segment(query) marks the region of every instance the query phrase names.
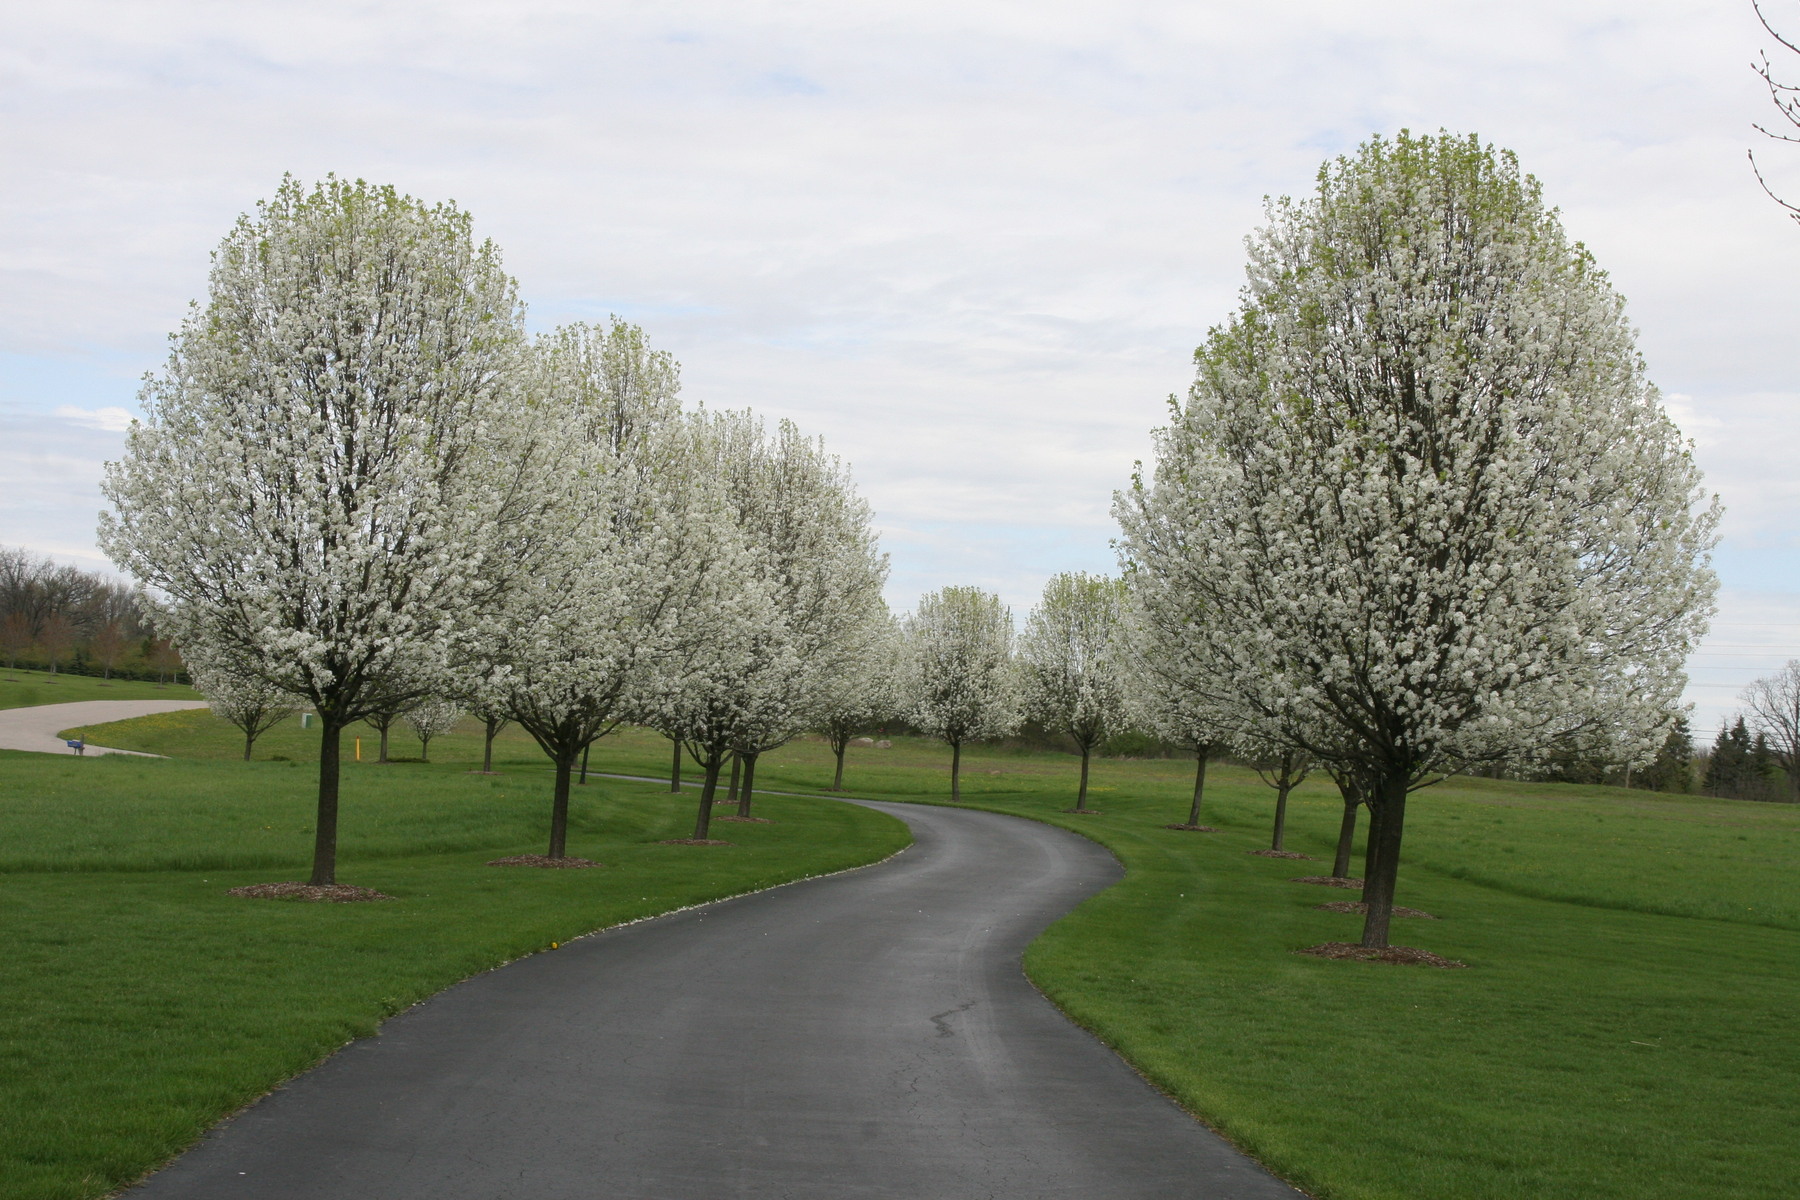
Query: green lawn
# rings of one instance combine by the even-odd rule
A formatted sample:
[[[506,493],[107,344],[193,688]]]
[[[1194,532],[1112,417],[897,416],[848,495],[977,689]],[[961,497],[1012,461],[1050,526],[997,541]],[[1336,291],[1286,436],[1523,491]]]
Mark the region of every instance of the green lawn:
[[[0,670],[0,709],[82,701],[131,699],[188,700],[201,698],[192,688],[180,684],[162,685],[139,681],[117,679],[109,681],[91,677],[20,669],[16,670]]]
[[[902,824],[865,808],[803,800],[768,801],[774,824],[719,826],[730,848],[658,845],[691,832],[692,803],[652,786],[604,781],[576,791],[569,851],[604,862],[604,870],[548,871],[485,868],[487,858],[542,850],[549,808],[544,776],[521,772],[491,778],[466,773],[466,764],[376,766],[345,773],[340,879],[396,896],[391,903],[324,905],[239,900],[223,894],[234,885],[305,877],[315,774],[298,764],[60,757],[0,751],[0,910],[6,913],[0,984],[0,1193],[9,1200],[72,1200],[104,1196],[188,1144],[216,1120],[413,1003],[468,975],[604,926],[886,857],[908,842]]]
[[[1191,762],[1097,762],[1089,817],[1067,815],[1076,777],[1073,757],[977,749],[964,755],[966,802],[1076,828],[1111,848],[1128,867],[1128,879],[1059,922],[1028,951],[1027,970],[1049,995],[1198,1115],[1320,1200],[1758,1200],[1792,1196],[1799,1174],[1800,1042],[1790,1031],[1800,991],[1800,808],[1607,789],[1463,780],[1418,793],[1411,807],[1400,900],[1443,919],[1396,921],[1396,939],[1469,963],[1469,970],[1445,971],[1318,960],[1291,952],[1327,940],[1355,940],[1361,919],[1312,907],[1355,894],[1290,883],[1290,877],[1327,869],[1340,805],[1328,787],[1309,782],[1291,803],[1289,847],[1327,857],[1319,865],[1261,858],[1273,793],[1244,770],[1215,766],[1204,818],[1216,835],[1162,830],[1185,815]],[[853,748],[845,785],[853,794],[941,802],[948,790],[946,749],[900,738],[892,749]],[[105,744],[225,759],[237,752],[233,731],[202,713],[184,713],[94,733]],[[765,757],[757,781],[771,790],[815,791],[831,779],[828,749],[810,740]],[[595,770],[656,776],[668,771],[668,742],[628,729],[596,746]],[[497,748],[502,784],[545,795],[548,769],[529,741],[510,731]],[[434,743],[433,758],[468,760],[479,752],[479,736],[465,730]],[[308,736],[284,726],[263,751],[301,758]],[[416,767],[364,765],[347,780],[404,777]],[[416,754],[416,742],[397,738],[397,753]]]

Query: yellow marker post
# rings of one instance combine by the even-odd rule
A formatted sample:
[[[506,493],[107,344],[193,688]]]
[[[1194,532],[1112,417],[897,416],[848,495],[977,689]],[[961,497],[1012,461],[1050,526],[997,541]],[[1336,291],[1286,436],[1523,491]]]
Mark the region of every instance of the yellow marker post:
[[[361,756],[361,741],[359,736],[355,740],[355,761],[360,762]]]

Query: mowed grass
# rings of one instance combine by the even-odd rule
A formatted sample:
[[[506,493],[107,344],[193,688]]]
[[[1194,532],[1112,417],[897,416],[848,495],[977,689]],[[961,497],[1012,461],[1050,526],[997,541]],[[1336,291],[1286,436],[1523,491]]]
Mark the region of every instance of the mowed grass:
[[[27,670],[0,670],[0,709],[95,700],[193,700],[201,698],[191,687],[178,684],[161,685],[149,682],[122,679],[106,680],[83,676]]]
[[[1320,1200],[1712,1200],[1793,1197],[1799,1176],[1800,1040],[1791,1033],[1800,987],[1800,808],[1612,789],[1457,780],[1414,795],[1399,900],[1443,919],[1396,921],[1395,939],[1469,963],[1457,972],[1320,960],[1292,952],[1327,940],[1357,940],[1361,918],[1314,908],[1356,893],[1290,883],[1290,877],[1327,871],[1341,806],[1329,786],[1312,780],[1291,801],[1288,847],[1321,856],[1316,863],[1261,858],[1274,794],[1243,769],[1215,764],[1203,819],[1220,832],[1199,835],[1160,828],[1185,817],[1191,761],[1097,762],[1090,801],[1101,815],[1073,816],[1074,757],[976,748],[965,753],[965,803],[1061,824],[1107,844],[1129,868],[1126,880],[1054,925],[1027,953],[1026,969],[1044,991],[1196,1114]],[[943,803],[948,797],[948,750],[928,742],[897,738],[892,749],[852,748],[845,783],[849,794]],[[757,783],[773,791],[820,791],[832,778],[828,747],[805,740],[763,758]],[[668,772],[668,742],[642,730],[623,730],[595,746],[594,770],[652,776]],[[164,748],[229,757],[232,731],[192,713],[158,720]],[[508,780],[545,771],[534,745],[510,732],[499,744]],[[432,748],[469,758],[480,737],[460,731]],[[109,744],[152,749],[108,732]]]
[[[217,1120],[406,1007],[469,975],[605,926],[887,857],[909,841],[901,823],[865,808],[806,800],[767,801],[773,824],[719,826],[732,847],[658,845],[691,832],[692,801],[651,786],[604,780],[576,790],[569,852],[602,861],[604,870],[560,871],[486,868],[485,859],[544,849],[549,802],[546,776],[524,770],[493,777],[467,774],[468,763],[390,765],[345,772],[339,879],[393,895],[393,902],[324,905],[232,899],[224,890],[244,884],[306,877],[315,775],[309,768],[275,762],[82,758],[0,752],[0,910],[6,913],[0,992],[0,1196],[12,1200],[72,1200],[104,1196],[179,1151]]]

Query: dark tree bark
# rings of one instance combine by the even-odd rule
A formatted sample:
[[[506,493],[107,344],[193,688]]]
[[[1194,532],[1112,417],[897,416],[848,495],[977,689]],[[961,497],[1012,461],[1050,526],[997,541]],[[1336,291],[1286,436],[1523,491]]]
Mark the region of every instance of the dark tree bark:
[[[1213,748],[1212,744],[1204,744],[1196,747],[1196,756],[1197,762],[1194,788],[1190,810],[1186,824],[1191,827],[1198,826],[1203,799],[1208,761]]]
[[[1087,742],[1080,745],[1081,755],[1080,778],[1075,811],[1082,812],[1086,811],[1086,803],[1088,790],[1091,747]]]
[[[752,815],[753,785],[755,767],[759,755],[755,754],[740,755],[743,763],[743,771],[741,788],[738,795],[737,816],[748,817]]]
[[[1343,801],[1343,810],[1332,874],[1333,878],[1348,878],[1360,805],[1361,801],[1354,789],[1341,785]]]
[[[252,761],[252,755],[253,747],[256,737],[254,733],[246,731],[244,750],[243,757],[243,761],[248,762]]]
[[[1273,827],[1271,849],[1277,851],[1284,851],[1285,819],[1288,799],[1292,786],[1284,782],[1277,787],[1277,799]]]
[[[315,852],[310,883],[314,885],[330,885],[335,883],[335,862],[339,792],[342,722],[321,712],[321,739],[317,812],[315,824]]]
[[[673,746],[673,752],[670,781],[670,793],[680,793],[682,786],[681,782],[683,753],[683,747],[680,739],[671,739]]]
[[[546,857],[560,859],[565,857],[571,783],[576,757],[570,752],[555,757],[555,778],[549,847]]]
[[[731,775],[724,803],[733,804],[738,802],[743,759],[741,755],[734,752],[731,756]]]
[[[951,782],[951,798],[954,804],[960,802],[960,758],[961,740],[954,740],[950,742],[953,752]]]
[[[583,747],[580,764],[579,777],[579,784],[586,785],[588,781],[588,765],[592,742]]]
[[[489,716],[485,721],[484,755],[482,770],[484,774],[492,774],[492,766],[493,744],[498,732],[507,723],[505,719]]]
[[[1361,944],[1366,947],[1383,948],[1387,946],[1394,899],[1409,781],[1403,772],[1388,771],[1371,792],[1370,860],[1366,867],[1363,897],[1367,909]]]
[[[841,791],[845,764],[845,756],[848,743],[848,737],[833,737],[833,748],[836,760],[834,779],[830,789],[834,791]]]
[[[704,765],[704,778],[695,829],[693,836],[695,840],[706,840],[709,836],[711,815],[722,765],[722,754],[717,752],[710,754]]]

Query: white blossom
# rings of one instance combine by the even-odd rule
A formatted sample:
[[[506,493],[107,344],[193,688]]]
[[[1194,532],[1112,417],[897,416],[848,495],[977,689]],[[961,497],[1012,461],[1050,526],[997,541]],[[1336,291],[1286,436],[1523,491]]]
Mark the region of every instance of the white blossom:
[[[1002,737],[1016,730],[1022,717],[1018,672],[1013,657],[1014,628],[1012,614],[998,596],[973,587],[948,587],[922,597],[917,610],[903,618],[902,690],[910,723],[926,734],[944,740],[952,747],[951,799],[960,800],[960,753],[964,743]]]
[[[493,609],[536,535],[542,454],[521,443],[531,425],[516,419],[522,311],[494,247],[473,241],[468,216],[448,205],[429,206],[383,188],[331,179],[309,192],[291,178],[254,215],[242,218],[214,255],[208,303],[189,313],[165,370],[143,386],[144,419],[129,432],[125,457],[108,467],[105,491],[115,510],[102,518],[100,542],[121,568],[160,592],[159,626],[180,645],[204,644],[233,665],[312,703],[323,727],[313,883],[334,882],[339,732],[369,712],[431,694],[463,654],[473,620]]]
[[[1058,574],[1047,581],[1040,604],[1030,613],[1018,646],[1026,711],[1048,729],[1067,734],[1077,746],[1081,761],[1076,810],[1085,810],[1091,752],[1123,722],[1124,680],[1118,653],[1125,588],[1119,580],[1077,572]]]
[[[255,741],[270,728],[300,711],[303,706],[295,696],[263,679],[231,670],[228,661],[216,661],[201,647],[189,645],[184,656],[196,689],[205,697],[213,715],[237,727],[245,736],[243,759],[250,762]]]
[[[432,739],[453,729],[464,713],[461,706],[454,701],[433,697],[424,700],[408,709],[403,718],[421,743],[421,760],[429,762],[429,744]]]
[[[1690,452],[1646,379],[1620,299],[1584,248],[1569,242],[1534,181],[1473,138],[1400,136],[1325,167],[1315,197],[1272,203],[1269,225],[1250,240],[1250,279],[1239,311],[1199,348],[1197,382],[1158,438],[1155,474],[1118,499],[1126,557],[1148,608],[1208,662],[1208,701],[1265,736],[1367,773],[1378,842],[1365,944],[1384,945],[1407,790],[1436,775],[1517,755],[1562,737],[1653,749],[1683,686],[1682,662],[1704,628],[1716,582],[1704,563],[1716,523]]]

